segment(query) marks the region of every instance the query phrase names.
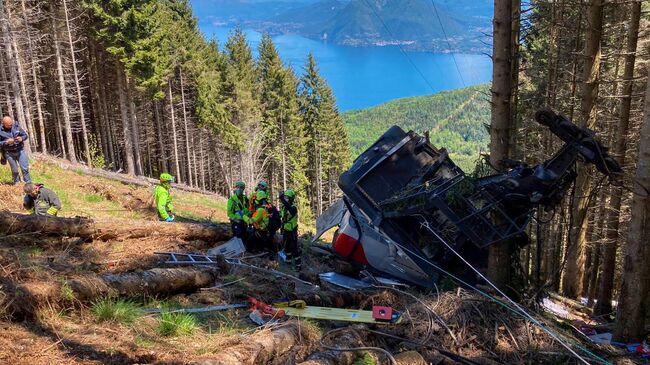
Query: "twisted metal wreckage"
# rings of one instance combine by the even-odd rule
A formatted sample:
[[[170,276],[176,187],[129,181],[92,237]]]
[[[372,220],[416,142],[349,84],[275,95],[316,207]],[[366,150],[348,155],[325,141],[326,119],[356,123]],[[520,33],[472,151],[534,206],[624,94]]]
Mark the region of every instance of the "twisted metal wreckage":
[[[405,133],[398,125],[391,128],[353,162],[352,167],[341,175],[338,183],[345,196],[318,218],[316,239],[329,229],[339,226],[332,249],[337,255],[374,274],[389,277],[422,287],[432,287],[443,273],[475,282],[487,262],[487,247],[508,240],[514,240],[525,245],[528,241],[525,230],[537,210],[551,210],[560,203],[577,176],[576,163],[580,160],[594,165],[598,171],[614,181],[621,173],[620,165],[607,153],[607,148],[597,141],[593,131],[577,126],[565,117],[547,109],[536,112],[536,120],[565,143],[549,160],[532,167],[521,161],[507,160],[503,164],[508,170],[487,177],[475,178],[468,176],[450,159],[446,150],[434,147],[427,139],[412,132]]]

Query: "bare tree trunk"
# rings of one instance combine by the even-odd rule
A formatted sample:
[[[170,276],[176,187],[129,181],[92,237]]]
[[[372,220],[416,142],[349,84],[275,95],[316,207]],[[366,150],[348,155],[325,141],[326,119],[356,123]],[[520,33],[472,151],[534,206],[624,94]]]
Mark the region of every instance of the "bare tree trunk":
[[[490,160],[493,166],[500,168],[503,159],[509,156],[510,138],[512,123],[512,107],[511,102],[513,86],[512,69],[512,55],[513,1],[494,0],[493,37],[493,65],[492,102],[490,133]],[[506,288],[510,282],[512,274],[511,269],[511,257],[513,250],[512,242],[502,242],[489,247],[488,276],[499,288]]]
[[[139,131],[137,119],[137,112],[135,104],[133,97],[131,81],[127,80],[126,91],[127,89],[127,102],[129,106],[129,121],[131,129],[131,132],[129,136],[125,136],[125,139],[130,138],[133,146],[134,156],[134,165],[136,175],[141,175],[143,174],[140,150],[139,137]]]
[[[204,152],[203,139],[204,138],[200,137],[200,180],[201,188],[202,190],[206,190],[205,171],[205,165],[204,167],[205,157]]]
[[[19,81],[22,92],[22,99],[24,107],[25,119],[23,125],[28,135],[33,137],[33,131],[35,131],[32,118],[31,111],[31,107],[27,88],[26,87],[25,77],[23,76],[24,70],[21,59],[19,51],[16,43],[16,39],[12,37],[12,44],[18,70]],[[34,140],[34,147],[36,148],[38,144],[37,140]],[[31,140],[30,143],[31,146]]]
[[[174,174],[179,184],[182,180],[180,174],[179,155],[178,150],[178,146],[176,125],[175,114],[172,91],[171,80],[168,83],[168,92],[170,108],[170,112],[172,128],[172,135],[171,137],[173,142],[174,152]]]
[[[154,107],[154,121],[156,125],[157,142],[159,155],[158,154],[159,168],[160,173],[168,171],[167,156],[165,152],[163,141],[160,112],[159,105],[158,101],[153,101]]]
[[[72,133],[72,129],[70,113],[68,102],[68,96],[66,86],[61,52],[59,42],[59,36],[54,16],[52,18],[53,42],[55,49],[55,56],[56,60],[60,95],[61,99],[61,104],[63,115],[63,120],[65,131],[64,135],[65,139],[65,145],[62,145],[62,149],[67,149],[67,158],[73,162],[77,162],[73,136]]]
[[[8,115],[14,115],[13,104],[12,106],[10,91],[9,92],[9,87],[1,87],[4,91],[5,101]],[[5,70],[5,66],[2,61],[5,59],[1,56],[0,59],[0,75],[3,86],[10,83],[7,79],[6,71]]]
[[[643,123],[639,135],[639,149],[634,188],[634,195],[632,205],[630,226],[623,261],[624,265],[615,325],[614,338],[618,341],[640,341],[644,335],[646,302],[649,289],[650,261],[650,199],[643,187],[650,186],[650,77],[648,77],[645,97]],[[646,68],[650,73],[650,63]]]
[[[0,1],[0,30],[3,36],[3,43],[6,55],[6,60],[9,71],[10,83],[12,88],[15,106],[16,117],[22,122],[24,128],[28,129],[28,126],[24,124],[26,122],[25,117],[25,112],[22,100],[23,96],[19,80],[19,73],[22,71],[18,68],[17,59],[18,55],[14,54],[13,45],[13,35],[10,21],[4,7],[4,1]],[[25,141],[25,149],[29,154],[31,151],[29,141]]]
[[[581,293],[584,273],[586,237],[588,219],[587,212],[590,203],[589,199],[591,191],[587,168],[583,167],[577,167],[578,173],[575,190],[576,197],[572,210],[572,217],[567,264],[562,283],[562,290],[564,295],[571,298],[576,298]],[[584,53],[585,59],[582,80],[583,80],[581,94],[582,102],[581,107],[582,117],[578,125],[582,127],[594,128],[596,120],[596,104],[598,93],[598,82],[600,69],[603,8],[602,0],[591,0],[588,5],[587,18],[586,40]]]
[[[35,53],[33,42],[30,32],[27,30],[28,49],[32,60],[30,69],[34,90],[39,132],[40,144],[41,152],[47,153],[47,147],[45,130],[43,110],[41,102],[40,88],[36,68],[36,60],[37,56]],[[22,11],[24,27],[28,29],[27,11],[26,7],[25,0],[21,0]],[[31,133],[36,133],[34,129]]]
[[[67,0],[62,0],[65,21],[70,51],[72,68],[76,91],[78,103],[81,127],[84,154],[84,158],[89,166],[92,166],[88,140],[88,135],[85,116],[84,104],[78,70],[76,57],[70,24],[68,11]]]
[[[118,83],[118,90],[121,115],[125,155],[127,168],[127,173],[131,175],[135,175],[135,168],[133,150],[130,127],[130,121],[128,113],[128,107],[126,97],[126,88],[128,88],[128,83],[122,69],[122,65],[118,62],[115,66],[116,67]]]
[[[615,143],[611,154],[617,157],[621,166],[625,166],[625,161],[627,146],[627,136],[630,117],[633,81],[641,10],[641,2],[637,1],[631,4],[630,22],[628,30],[621,95],[622,95],[618,124],[614,132]],[[616,255],[619,237],[619,225],[622,196],[622,189],[614,188],[611,195],[606,223],[606,239],[603,261],[603,266],[597,303],[593,311],[597,316],[612,312],[612,298],[616,265]]]
[[[188,175],[187,173],[188,183],[190,186],[194,186],[194,180],[192,170],[192,165],[190,162],[190,155],[191,157],[190,148],[190,134],[188,124],[188,118],[186,106],[185,89],[183,74],[182,68],[179,71],[180,82],[181,96],[183,117],[185,136],[185,142],[187,161],[188,164],[187,169]]]

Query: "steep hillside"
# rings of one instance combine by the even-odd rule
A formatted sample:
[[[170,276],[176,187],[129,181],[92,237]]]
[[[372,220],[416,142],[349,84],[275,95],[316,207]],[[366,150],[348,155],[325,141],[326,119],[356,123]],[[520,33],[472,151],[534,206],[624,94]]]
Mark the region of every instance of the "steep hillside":
[[[434,6],[429,0],[381,1],[353,0],[345,5],[331,6],[331,0],[325,0],[313,5],[290,11],[292,22],[300,22],[304,25],[301,30],[304,35],[315,37],[339,44],[358,46],[401,44],[413,49],[438,51],[452,49],[456,51],[474,52],[484,46],[477,42],[480,37],[480,29],[489,28],[490,19],[481,15],[486,13],[485,8],[476,5],[448,3]],[[449,45],[445,36],[449,37]],[[308,19],[300,21],[302,17]],[[315,17],[317,21],[310,20]]]
[[[488,85],[481,85],[462,89],[449,91],[426,96],[400,99],[371,108],[344,113],[343,117],[347,127],[352,148],[355,157],[371,144],[387,129],[393,125],[398,125],[407,130],[413,130],[420,133],[428,130],[433,144],[437,146],[448,148],[451,156],[457,164],[467,171],[471,171],[480,151],[486,151],[489,140],[489,135],[485,126],[490,120],[490,107],[487,99]]]

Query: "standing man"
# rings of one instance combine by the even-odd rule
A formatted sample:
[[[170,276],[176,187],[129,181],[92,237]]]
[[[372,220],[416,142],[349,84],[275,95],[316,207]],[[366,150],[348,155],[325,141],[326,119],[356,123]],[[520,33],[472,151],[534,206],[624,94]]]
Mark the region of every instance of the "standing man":
[[[171,188],[171,184],[173,180],[173,176],[168,173],[162,173],[160,176],[160,183],[155,187],[154,192],[154,201],[160,221],[173,222],[175,218],[173,213],[174,209],[172,203]]]
[[[243,218],[249,214],[249,199],[246,197],[244,192],[245,188],[245,183],[240,181],[235,183],[235,188],[232,196],[228,199],[227,206],[227,213],[230,220],[232,229],[234,236],[244,240],[246,239],[247,224]]]
[[[256,199],[256,195],[258,191],[262,191],[268,194],[268,185],[265,181],[261,180],[260,180],[253,191],[249,200],[249,212],[253,213],[256,205],[257,205]]]
[[[287,262],[292,262],[293,269],[299,272],[301,271],[301,264],[302,246],[298,241],[298,210],[295,204],[295,200],[296,194],[294,190],[290,189],[280,194],[279,198],[282,205],[280,210],[281,224],[281,230],[283,238],[283,244],[286,256]]]
[[[7,161],[8,161],[12,171],[14,185],[21,182],[19,171],[19,166],[22,173],[23,181],[26,183],[31,183],[31,179],[29,173],[29,164],[27,155],[24,149],[24,143],[28,138],[28,136],[24,130],[8,116],[4,116],[2,120],[2,126],[0,129],[0,147]]]
[[[28,210],[32,210],[33,214],[40,216],[57,216],[59,210],[61,210],[61,203],[56,193],[53,191],[47,188],[42,184],[37,184],[27,183],[24,187],[24,191],[25,195],[23,203],[23,207]]]

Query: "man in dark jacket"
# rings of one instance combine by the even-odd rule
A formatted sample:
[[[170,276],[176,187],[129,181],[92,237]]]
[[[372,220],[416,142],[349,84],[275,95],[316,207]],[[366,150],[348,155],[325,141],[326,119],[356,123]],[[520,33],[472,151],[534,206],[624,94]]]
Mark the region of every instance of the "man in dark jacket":
[[[55,192],[45,187],[41,184],[26,183],[24,187],[25,196],[24,198],[23,207],[28,210],[33,210],[33,214],[41,216],[56,216],[61,208],[61,203]]]
[[[0,128],[0,148],[4,154],[7,161],[11,167],[13,178],[13,184],[21,183],[20,182],[19,166],[22,173],[23,181],[27,183],[32,182],[29,173],[29,164],[27,155],[24,149],[24,143],[28,138],[28,136],[24,130],[8,116],[5,116],[2,120],[2,125]]]

